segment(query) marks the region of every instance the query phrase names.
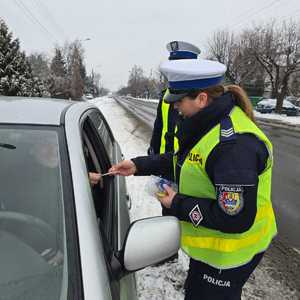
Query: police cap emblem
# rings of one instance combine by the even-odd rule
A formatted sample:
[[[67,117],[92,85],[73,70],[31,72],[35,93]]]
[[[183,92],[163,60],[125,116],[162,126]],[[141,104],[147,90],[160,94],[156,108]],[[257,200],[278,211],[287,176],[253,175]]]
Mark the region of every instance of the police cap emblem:
[[[178,41],[174,41],[170,43],[170,48],[171,46],[172,51],[178,51],[179,48]]]

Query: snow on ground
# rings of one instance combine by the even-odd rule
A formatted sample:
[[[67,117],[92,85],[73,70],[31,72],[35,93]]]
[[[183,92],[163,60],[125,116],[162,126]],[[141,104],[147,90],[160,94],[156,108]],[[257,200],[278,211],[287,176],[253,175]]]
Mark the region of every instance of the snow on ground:
[[[267,114],[265,113],[263,114],[259,112],[255,111],[254,110],[255,116],[261,120],[265,119],[266,120],[272,120],[279,121],[285,124],[296,125],[300,125],[300,116],[287,116],[284,114],[281,115],[273,113]]]
[[[169,263],[156,267],[149,267],[136,273],[139,300],[184,300],[183,287],[188,267],[188,257],[180,251],[178,260],[173,263]],[[121,147],[125,158],[131,158],[137,156],[146,154],[149,141],[149,130],[127,112],[112,99],[104,97],[95,99],[91,102],[96,104],[103,113],[112,129],[114,135]],[[244,288],[243,299],[249,299],[253,300],[262,299],[296,299],[294,292],[287,289],[281,281],[273,279],[269,274],[270,266],[264,263],[257,269]],[[131,221],[141,218],[160,215],[161,211],[160,205],[158,201],[147,193],[147,177],[136,177],[132,176],[127,178],[128,189],[132,199]]]

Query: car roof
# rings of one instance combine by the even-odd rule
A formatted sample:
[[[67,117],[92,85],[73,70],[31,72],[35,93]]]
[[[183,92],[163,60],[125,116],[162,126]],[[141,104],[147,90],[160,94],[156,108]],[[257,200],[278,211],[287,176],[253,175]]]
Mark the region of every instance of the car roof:
[[[67,110],[70,106],[75,105],[78,103],[84,104],[82,101],[61,100],[61,99],[30,97],[16,97],[0,96],[0,124],[22,124],[45,125],[60,125],[62,116],[65,110]]]

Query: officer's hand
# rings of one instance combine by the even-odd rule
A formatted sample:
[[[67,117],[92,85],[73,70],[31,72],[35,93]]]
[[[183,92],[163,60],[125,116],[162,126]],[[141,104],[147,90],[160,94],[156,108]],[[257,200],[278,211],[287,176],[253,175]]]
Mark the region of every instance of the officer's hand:
[[[99,183],[101,176],[99,173],[90,172],[88,173],[89,177],[89,180],[92,186],[93,186]]]
[[[115,176],[116,174],[118,175],[127,176],[132,175],[136,173],[137,169],[133,161],[129,160],[125,160],[111,167],[108,172],[113,172]]]
[[[165,184],[163,187],[165,191],[166,195],[161,197],[159,195],[158,198],[159,200],[164,207],[169,208],[170,208],[174,197],[175,197],[176,193],[172,188]]]

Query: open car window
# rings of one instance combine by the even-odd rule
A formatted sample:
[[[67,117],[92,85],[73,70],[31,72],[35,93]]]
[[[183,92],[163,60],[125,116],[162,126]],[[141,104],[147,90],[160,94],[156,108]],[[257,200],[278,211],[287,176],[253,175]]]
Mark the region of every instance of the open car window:
[[[111,247],[113,247],[114,242],[114,237],[112,228],[113,224],[112,216],[113,214],[113,178],[109,176],[101,177],[99,183],[94,185],[90,184],[93,198],[96,215],[98,219],[98,223],[105,235],[106,240],[108,241]],[[82,141],[86,164],[87,170],[87,177],[90,172],[94,173],[103,174],[107,172],[111,165],[108,155],[102,142],[96,130],[87,116],[82,127]]]

